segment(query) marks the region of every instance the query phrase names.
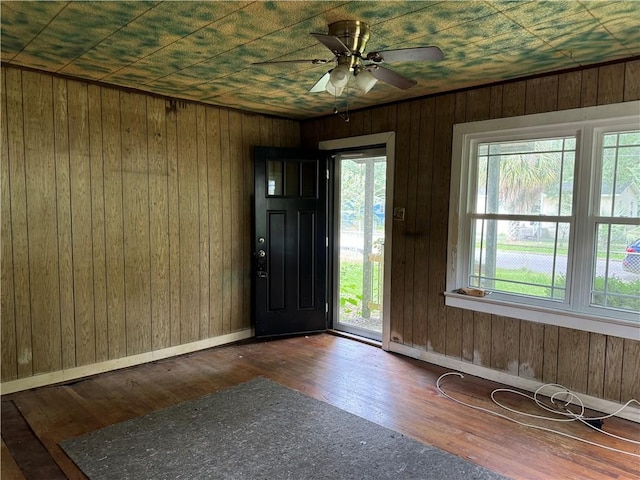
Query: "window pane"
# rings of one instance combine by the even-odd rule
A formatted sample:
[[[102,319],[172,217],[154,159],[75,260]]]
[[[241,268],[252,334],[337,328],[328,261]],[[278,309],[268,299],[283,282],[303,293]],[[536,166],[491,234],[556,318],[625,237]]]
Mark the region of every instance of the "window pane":
[[[599,212],[601,216],[620,217],[640,217],[638,205],[640,201],[640,132],[624,132],[608,133],[603,136],[602,162],[601,167],[600,202]]]
[[[282,162],[275,160],[268,160],[267,167],[267,195],[272,196],[281,196],[283,193],[283,175]]]
[[[640,227],[631,225],[609,224],[598,224],[597,229],[597,235],[596,256],[593,269],[595,273],[592,284],[591,303],[593,305],[635,312],[640,312]]]
[[[560,137],[526,141],[482,144],[478,145],[477,168],[476,199],[475,213],[525,214],[532,215],[542,214],[551,215],[570,215],[572,208],[573,178],[573,168],[575,161],[575,139],[571,137]]]
[[[295,197],[300,196],[299,167],[299,162],[295,161],[286,161],[285,164],[285,196]]]
[[[512,293],[549,299],[564,300],[566,291],[567,257],[569,230],[569,224],[552,222],[530,222],[480,219],[475,222],[475,246],[471,253],[470,285],[496,291]]]
[[[317,179],[317,172],[318,168],[316,162],[302,162],[301,165],[302,189],[302,196],[306,198],[315,198],[317,194],[316,195]]]

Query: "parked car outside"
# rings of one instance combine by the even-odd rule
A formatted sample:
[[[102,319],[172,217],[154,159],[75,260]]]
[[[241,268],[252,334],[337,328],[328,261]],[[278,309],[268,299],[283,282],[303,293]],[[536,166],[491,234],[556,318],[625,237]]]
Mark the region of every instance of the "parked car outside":
[[[638,274],[640,274],[640,239],[636,240],[626,247],[626,255],[622,262],[623,268],[626,271]]]

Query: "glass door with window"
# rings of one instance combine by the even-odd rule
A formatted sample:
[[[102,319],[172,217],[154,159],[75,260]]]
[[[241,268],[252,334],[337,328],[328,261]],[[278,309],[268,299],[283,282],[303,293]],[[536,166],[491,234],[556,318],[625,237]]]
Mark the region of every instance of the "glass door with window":
[[[335,155],[336,189],[335,214],[334,219],[336,248],[334,252],[334,329],[381,341],[382,335],[385,224],[386,180],[386,156],[384,148],[364,150],[343,152]]]

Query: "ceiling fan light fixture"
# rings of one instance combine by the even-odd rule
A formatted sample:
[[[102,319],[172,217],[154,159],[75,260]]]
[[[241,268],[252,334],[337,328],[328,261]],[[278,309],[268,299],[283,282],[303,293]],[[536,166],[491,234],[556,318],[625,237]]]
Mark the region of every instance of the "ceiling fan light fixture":
[[[364,69],[360,69],[355,76],[355,82],[357,87],[365,94],[369,92],[377,82],[377,80],[368,70]]]
[[[347,84],[349,80],[350,76],[350,68],[348,64],[343,63],[334,68],[331,73],[329,83],[333,85],[336,89],[340,89],[344,88]]]
[[[333,85],[331,81],[328,81],[326,85],[326,91],[333,96],[338,97],[343,93],[344,87],[337,87]]]

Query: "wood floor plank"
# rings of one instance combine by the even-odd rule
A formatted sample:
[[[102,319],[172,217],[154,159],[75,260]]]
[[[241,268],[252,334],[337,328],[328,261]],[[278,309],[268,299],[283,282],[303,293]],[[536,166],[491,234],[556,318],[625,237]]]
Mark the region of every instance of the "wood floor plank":
[[[30,428],[13,401],[9,400],[3,400],[1,409],[2,421],[2,439],[12,457],[27,478],[40,478],[52,480],[64,480],[65,476],[56,463],[52,459],[39,439]],[[5,478],[5,463],[3,460],[2,465],[2,478]]]
[[[548,432],[524,427],[458,404],[442,396],[435,387],[435,381],[447,370],[414,359],[389,353],[370,345],[327,334],[320,334],[271,340],[251,340],[99,375],[61,386],[47,387],[4,396],[3,401],[12,401],[55,461],[69,478],[83,478],[82,474],[58,446],[62,440],[199,397],[262,376],[413,438],[435,446],[509,477],[517,479],[633,479],[640,474],[637,458],[608,451]],[[466,375],[464,379],[446,378],[443,383],[446,392],[465,402],[493,410],[489,395],[498,384]],[[552,427],[583,438],[627,450],[631,448],[577,423]],[[626,437],[639,437],[638,424],[616,418],[605,421],[605,430]],[[508,405],[530,412],[535,408],[520,397],[504,397]],[[5,464],[3,460],[1,477],[5,479]],[[2,435],[9,428],[3,420]]]
[[[0,441],[0,449],[1,470],[3,480],[25,480],[24,476],[8,449],[4,441]]]

